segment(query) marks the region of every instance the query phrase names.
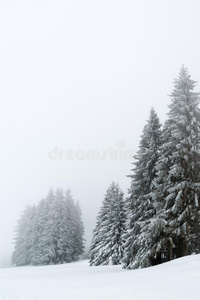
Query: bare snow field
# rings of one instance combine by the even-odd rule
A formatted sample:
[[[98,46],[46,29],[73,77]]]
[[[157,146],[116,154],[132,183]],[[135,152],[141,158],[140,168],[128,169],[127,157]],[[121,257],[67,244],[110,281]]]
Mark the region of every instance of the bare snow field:
[[[145,269],[135,270],[124,270],[119,266],[108,266],[90,267],[88,261],[52,266],[28,267],[17,267],[0,269],[0,300],[96,300],[165,300],[192,300],[200,300],[200,255],[192,255],[157,266]]]

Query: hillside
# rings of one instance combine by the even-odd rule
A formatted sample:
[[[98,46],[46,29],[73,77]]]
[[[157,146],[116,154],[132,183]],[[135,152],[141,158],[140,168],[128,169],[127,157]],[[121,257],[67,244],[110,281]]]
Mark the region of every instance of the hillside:
[[[29,267],[20,267],[0,269],[0,300],[84,300],[128,300],[132,299],[137,300],[171,300],[175,299],[188,300],[198,300],[200,292],[199,277],[200,279],[200,255],[194,255],[178,259],[171,262],[150,268],[130,271],[126,270],[122,270],[120,266],[111,266],[89,267],[87,261],[83,261],[69,264],[53,266]]]

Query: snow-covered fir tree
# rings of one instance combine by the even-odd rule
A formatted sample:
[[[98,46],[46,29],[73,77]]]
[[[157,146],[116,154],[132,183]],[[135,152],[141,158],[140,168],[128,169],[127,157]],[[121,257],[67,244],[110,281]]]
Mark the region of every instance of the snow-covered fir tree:
[[[35,245],[35,239],[36,235],[35,228],[35,224],[36,210],[34,206],[27,206],[23,212],[20,219],[19,218],[18,225],[16,231],[15,242],[15,246],[14,251],[12,255],[12,263],[18,265],[22,266],[25,265],[30,264],[34,255]]]
[[[84,241],[83,237],[84,231],[83,225],[81,217],[81,211],[79,206],[77,202],[75,205],[70,189],[68,189],[65,194],[66,208],[67,208],[66,213],[66,229],[65,233],[66,249],[65,258],[66,262],[75,261],[77,261],[80,255],[83,254],[84,248]]]
[[[56,258],[55,256],[56,262],[60,262],[62,263],[65,261],[66,257],[67,245],[67,241],[68,237],[66,233],[67,229],[67,226],[70,226],[67,221],[67,208],[66,201],[64,197],[63,192],[61,189],[57,189],[55,196],[54,218],[54,227],[53,236]]]
[[[18,223],[15,240],[15,249],[13,253],[12,260],[13,264],[18,265],[26,265],[30,264],[34,265],[38,265],[54,263],[54,264],[68,262],[77,261],[83,252],[84,248],[83,241],[84,243],[83,235],[84,231],[81,216],[81,210],[78,204],[75,205],[72,197],[69,191],[64,195],[62,189],[57,189],[55,194],[51,189],[46,199],[41,200],[37,206],[32,207],[28,206],[22,215]]]
[[[36,213],[34,225],[36,233],[35,248],[34,252],[32,257],[31,264],[36,265],[46,264],[49,262],[49,258],[47,254],[45,242],[46,241],[45,232],[47,224],[48,216],[47,205],[46,200],[42,199],[36,208]]]
[[[83,238],[84,230],[83,224],[81,216],[82,216],[82,213],[80,208],[79,203],[76,203],[74,209],[75,222],[74,235],[74,247],[73,254],[74,252],[73,259],[74,261],[78,260],[79,256],[83,254],[84,252],[84,242]]]
[[[197,242],[199,234],[200,174],[200,123],[199,94],[193,91],[196,84],[196,82],[192,80],[186,68],[182,67],[178,77],[175,81],[174,89],[171,95],[172,100],[169,109],[168,118],[164,127],[160,157],[157,164],[157,173],[158,177],[155,183],[155,189],[154,196],[157,213],[157,222],[155,219],[155,225],[159,222],[161,226],[153,245],[154,251],[154,256],[160,253],[168,260],[186,255],[193,251],[199,252],[199,244]]]
[[[133,175],[130,175],[132,181],[129,191],[130,196],[126,200],[129,205],[129,213],[127,218],[126,231],[123,237],[124,241],[124,245],[123,268],[134,268],[152,265],[147,255],[150,245],[148,235],[148,230],[151,220],[155,216],[155,211],[151,194],[153,188],[152,183],[156,176],[156,170],[155,166],[159,156],[159,150],[161,139],[161,125],[158,116],[152,107],[150,112],[150,116],[147,123],[144,127],[139,146],[139,149],[137,153],[134,157],[134,164]]]
[[[106,265],[111,264],[115,265],[121,263],[122,255],[123,255],[122,248],[122,235],[124,234],[125,226],[125,220],[126,218],[123,194],[118,184],[112,183],[108,188],[101,208],[97,218],[97,223],[93,233],[92,244],[90,250],[90,265]]]
[[[42,226],[40,238],[39,243],[40,241],[40,247],[41,263],[47,264],[52,263],[56,263],[56,256],[54,238],[54,230],[56,222],[55,205],[56,200],[55,199],[55,195],[52,189],[51,189],[48,194],[45,200],[44,209],[44,213],[42,217],[42,221],[40,221]]]

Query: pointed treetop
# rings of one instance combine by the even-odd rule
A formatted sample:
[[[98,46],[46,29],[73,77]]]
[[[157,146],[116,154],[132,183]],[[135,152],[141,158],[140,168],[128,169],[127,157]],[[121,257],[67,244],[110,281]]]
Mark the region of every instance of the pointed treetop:
[[[193,90],[197,83],[197,82],[191,79],[191,75],[189,73],[187,68],[183,65],[182,66],[180,70],[178,78],[175,78],[174,82],[175,84],[175,89],[172,94],[172,96],[176,96],[174,94],[175,90],[180,89],[182,90],[184,88],[188,93],[191,90]]]
[[[154,107],[151,107],[150,111],[150,115],[151,115],[154,114],[152,115],[156,114]]]

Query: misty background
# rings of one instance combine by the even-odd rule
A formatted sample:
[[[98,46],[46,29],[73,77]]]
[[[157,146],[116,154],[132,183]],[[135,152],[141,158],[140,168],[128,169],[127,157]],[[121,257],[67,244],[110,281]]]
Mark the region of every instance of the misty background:
[[[85,230],[86,248],[88,249],[97,214],[108,186],[113,181],[117,181],[126,195],[130,180],[125,176],[131,173],[133,159],[129,157],[110,157],[110,151],[118,151],[131,150],[133,154],[137,151],[141,133],[149,114],[150,108],[154,107],[163,123],[170,103],[169,95],[173,88],[173,81],[183,64],[188,68],[192,78],[200,83],[200,20],[199,16],[200,4],[198,0],[148,1],[116,0],[97,1],[83,0],[0,0],[0,135],[0,266],[9,266],[13,247],[12,241],[17,221],[26,204],[36,204],[53,188],[61,187],[65,190],[71,188],[74,199],[79,202],[82,209]],[[108,149],[107,156],[103,159],[89,159],[83,156],[91,148],[101,154]],[[73,160],[57,154],[61,149],[63,154],[69,150],[76,154]],[[195,90],[200,91],[199,84]]]

